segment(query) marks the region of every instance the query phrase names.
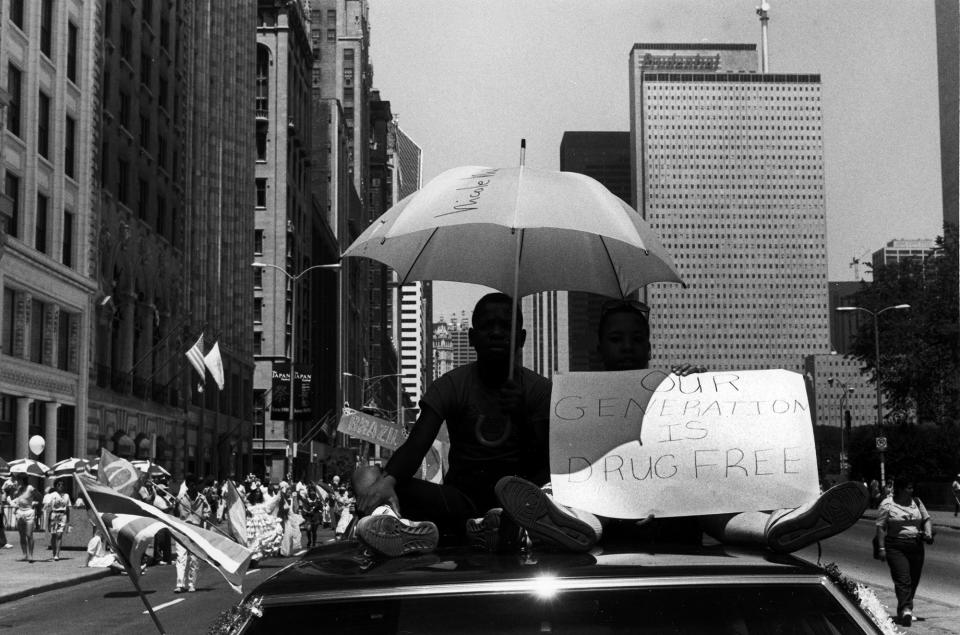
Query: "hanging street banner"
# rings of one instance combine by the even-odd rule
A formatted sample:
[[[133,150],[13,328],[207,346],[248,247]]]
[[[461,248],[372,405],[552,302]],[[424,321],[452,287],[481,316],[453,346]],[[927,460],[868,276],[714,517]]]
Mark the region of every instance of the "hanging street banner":
[[[553,376],[550,429],[550,457],[554,497],[561,503],[607,517],[630,518],[685,516],[792,508],[815,499],[820,495],[811,415],[803,375],[785,370],[710,372],[680,377],[653,370],[563,374]]]
[[[289,421],[289,395],[290,387],[289,362],[274,362],[272,370],[272,383],[270,409],[270,416],[271,420]],[[312,420],[311,393],[312,366],[307,364],[296,364],[294,420]]]
[[[370,442],[391,450],[395,450],[406,440],[407,432],[401,424],[345,407],[336,431],[352,437]]]

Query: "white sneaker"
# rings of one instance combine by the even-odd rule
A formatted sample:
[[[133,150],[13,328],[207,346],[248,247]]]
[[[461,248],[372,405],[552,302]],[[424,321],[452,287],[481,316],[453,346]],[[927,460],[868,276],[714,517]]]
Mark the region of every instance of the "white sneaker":
[[[362,518],[357,522],[355,534],[360,542],[380,554],[393,557],[416,553],[425,553],[435,550],[439,540],[439,533],[435,524],[428,521],[415,521],[399,518],[390,506],[383,505],[377,508],[369,515]]]

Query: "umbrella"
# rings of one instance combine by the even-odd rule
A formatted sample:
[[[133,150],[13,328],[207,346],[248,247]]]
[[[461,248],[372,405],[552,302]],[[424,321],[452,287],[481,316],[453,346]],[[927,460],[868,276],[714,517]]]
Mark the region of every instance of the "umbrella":
[[[400,284],[415,280],[445,280],[480,284],[511,294],[515,300],[529,294],[552,290],[584,291],[623,299],[650,282],[683,282],[655,233],[637,212],[593,178],[576,173],[533,169],[523,166],[523,142],[520,167],[506,168],[467,166],[448,170],[388,210],[352,243],[342,255],[367,257],[386,264],[398,274]],[[510,372],[512,377],[516,328],[515,319],[511,329]]]
[[[51,475],[55,477],[74,475],[74,473],[88,471],[90,465],[90,461],[80,458],[69,458],[58,462],[51,467]]]
[[[170,473],[164,468],[150,460],[135,460],[131,462],[137,470],[145,474],[149,474],[151,476],[158,476],[171,477]]]
[[[342,255],[367,257],[389,265],[404,283],[414,280],[450,280],[484,285],[520,297],[537,292],[553,290],[585,291],[622,299],[650,282],[683,282],[656,235],[638,213],[594,179],[577,173],[549,171],[523,167],[499,168],[467,166],[448,170],[388,210],[359,236]]]
[[[31,459],[18,459],[13,461],[9,462],[9,469],[11,474],[24,474],[28,476],[44,477],[51,469],[41,462]]]

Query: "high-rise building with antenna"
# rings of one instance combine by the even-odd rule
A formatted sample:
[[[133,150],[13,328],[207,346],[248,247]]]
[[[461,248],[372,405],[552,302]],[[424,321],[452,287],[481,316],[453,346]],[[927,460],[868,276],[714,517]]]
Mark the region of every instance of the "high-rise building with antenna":
[[[636,44],[630,54],[631,133],[635,206],[659,235],[688,286],[656,284],[647,287],[646,301],[651,305],[653,367],[684,361],[705,364],[710,370],[780,368],[802,371],[804,356],[830,351],[829,333],[821,80],[818,74],[760,74],[755,44]]]

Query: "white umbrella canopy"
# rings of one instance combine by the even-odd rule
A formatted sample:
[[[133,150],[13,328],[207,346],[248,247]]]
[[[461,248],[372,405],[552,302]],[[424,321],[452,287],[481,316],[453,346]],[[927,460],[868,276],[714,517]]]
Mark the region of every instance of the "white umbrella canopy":
[[[161,476],[170,477],[171,475],[166,469],[150,460],[133,460],[131,462],[135,468],[144,474],[148,474],[151,476]]]
[[[72,457],[58,462],[53,465],[50,471],[51,475],[55,477],[72,475],[77,472],[84,472],[88,470],[90,465],[90,461],[80,458]]]
[[[519,298],[532,293],[553,290],[585,291],[622,299],[651,282],[682,282],[670,257],[651,228],[638,213],[594,179],[581,174],[520,167],[500,168],[465,166],[446,171],[387,211],[358,237],[342,255],[368,257],[394,268],[402,283],[417,280],[447,280],[485,285]]]
[[[41,462],[31,459],[18,459],[13,461],[9,462],[9,470],[11,474],[24,474],[28,476],[45,477],[50,468]]]

